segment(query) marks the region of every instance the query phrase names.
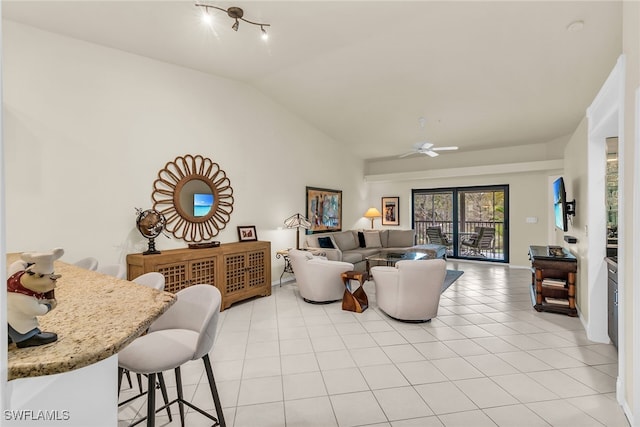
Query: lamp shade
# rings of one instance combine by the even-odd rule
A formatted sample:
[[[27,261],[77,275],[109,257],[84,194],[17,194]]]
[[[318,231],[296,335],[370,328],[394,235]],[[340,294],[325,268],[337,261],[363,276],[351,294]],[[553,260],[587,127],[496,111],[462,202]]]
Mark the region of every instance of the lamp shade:
[[[284,225],[288,228],[299,228],[308,229],[311,227],[311,223],[301,214],[297,213],[284,220]]]
[[[365,212],[364,217],[365,217],[371,220],[371,228],[373,229],[374,227],[373,222],[375,218],[383,217],[382,216],[382,215],[378,209],[374,207],[371,207]]]
[[[299,238],[301,228],[306,229],[311,228],[311,224],[304,215],[297,213],[284,220],[284,224],[287,228],[291,229],[296,228],[296,249],[300,249]]]
[[[374,207],[370,208],[369,208],[364,215],[364,217],[371,219],[375,218],[382,217],[382,215],[378,209]]]

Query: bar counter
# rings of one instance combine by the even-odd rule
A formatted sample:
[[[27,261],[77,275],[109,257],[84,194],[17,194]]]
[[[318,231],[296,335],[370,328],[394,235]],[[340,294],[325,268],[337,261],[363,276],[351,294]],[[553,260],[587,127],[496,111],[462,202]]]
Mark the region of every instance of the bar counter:
[[[57,307],[46,315],[38,317],[41,331],[56,332],[59,338],[56,342],[41,346],[19,349],[14,343],[8,346],[8,380],[57,374],[71,371],[97,363],[114,355],[145,331],[151,323],[170,307],[175,301],[175,295],[167,292],[162,292],[124,280],[80,268],[57,260],[54,264],[55,273],[63,275],[58,281],[55,291]],[[20,258],[20,253],[7,254],[7,266]]]

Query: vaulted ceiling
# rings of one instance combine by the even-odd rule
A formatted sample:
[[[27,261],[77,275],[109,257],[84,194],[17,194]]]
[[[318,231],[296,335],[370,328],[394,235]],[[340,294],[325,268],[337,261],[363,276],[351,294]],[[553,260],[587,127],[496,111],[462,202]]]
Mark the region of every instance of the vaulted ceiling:
[[[212,12],[213,28],[201,24],[200,11],[191,0],[171,1],[23,1],[2,1],[3,18],[79,39],[250,84],[366,159],[393,157],[409,151],[414,143],[427,140],[441,146],[456,145],[465,151],[544,142],[572,133],[621,53],[621,2],[615,1],[271,1],[207,2],[220,7],[241,6],[247,19],[271,24],[267,43],[260,39],[260,28],[241,21],[237,33],[231,29],[232,20],[223,12]],[[583,21],[580,31],[569,27],[574,21]],[[419,117],[426,118],[424,127],[419,126]]]

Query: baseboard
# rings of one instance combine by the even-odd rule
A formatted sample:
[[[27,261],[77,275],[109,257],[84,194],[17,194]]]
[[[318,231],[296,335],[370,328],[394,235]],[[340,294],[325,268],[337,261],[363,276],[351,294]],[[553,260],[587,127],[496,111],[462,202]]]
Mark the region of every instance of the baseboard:
[[[626,400],[623,400],[623,402],[621,402],[621,407],[622,405],[623,412],[626,417],[628,421],[630,426],[634,427],[638,426],[637,425],[634,420],[633,413]]]

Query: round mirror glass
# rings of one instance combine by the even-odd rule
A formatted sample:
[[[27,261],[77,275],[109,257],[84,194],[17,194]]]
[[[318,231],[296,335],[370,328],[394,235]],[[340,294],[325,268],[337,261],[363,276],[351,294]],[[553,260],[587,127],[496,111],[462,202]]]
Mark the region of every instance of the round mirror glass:
[[[195,178],[188,181],[180,190],[178,197],[179,202],[182,209],[186,214],[196,218],[206,217],[212,210],[215,198],[213,190],[209,187],[208,182]]]

